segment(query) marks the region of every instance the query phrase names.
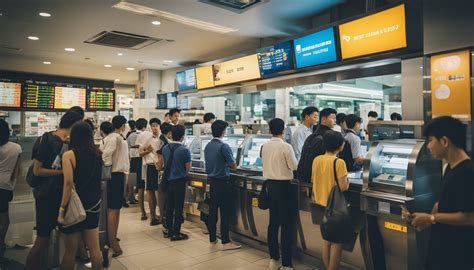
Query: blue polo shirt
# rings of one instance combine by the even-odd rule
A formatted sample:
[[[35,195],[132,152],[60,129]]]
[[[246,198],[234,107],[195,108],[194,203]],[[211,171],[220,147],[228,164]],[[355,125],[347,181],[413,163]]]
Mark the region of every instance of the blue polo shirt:
[[[230,170],[229,166],[235,162],[232,151],[228,144],[224,143],[221,139],[217,138],[213,138],[206,146],[204,151],[205,159],[206,172],[209,178],[228,178],[230,175]]]
[[[186,171],[185,164],[191,162],[191,153],[187,147],[179,143],[175,142],[171,142],[171,143],[164,146],[162,150],[164,162],[166,164],[170,158],[171,152],[171,147],[175,148],[173,159],[171,162],[171,168],[170,175],[168,179],[170,181],[177,180],[185,178],[187,173]]]

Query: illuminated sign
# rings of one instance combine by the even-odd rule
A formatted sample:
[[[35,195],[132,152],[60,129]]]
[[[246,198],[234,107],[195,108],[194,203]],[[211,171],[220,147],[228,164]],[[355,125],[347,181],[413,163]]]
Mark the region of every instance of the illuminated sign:
[[[257,52],[259,63],[260,73],[262,77],[283,71],[293,69],[293,62],[292,45],[291,41],[281,43],[267,47],[258,49]]]
[[[384,222],[384,227],[387,229],[404,233],[407,233],[408,229],[407,230],[407,226],[404,226],[399,224],[388,222]]]
[[[195,70],[193,69],[190,69],[182,71],[176,73],[176,76],[178,88],[179,91],[185,91],[192,90],[196,89],[196,79]]]
[[[0,82],[0,107],[12,108],[16,108],[19,109],[21,104],[21,83]]]
[[[214,83],[213,72],[212,66],[206,66],[204,67],[199,67],[195,69],[196,71],[196,76],[197,88],[200,89],[214,87]]]
[[[323,30],[294,40],[294,48],[296,60],[296,64],[297,68],[301,68],[332,62],[337,60],[336,48],[333,28],[330,28]]]
[[[260,73],[257,54],[247,56],[228,61],[218,64],[213,65],[213,70],[214,82],[216,86],[221,85],[260,78]]]
[[[55,87],[55,91],[54,106],[55,109],[69,109],[70,107],[77,106],[84,108],[86,107],[86,88],[60,87]]]
[[[339,25],[340,42],[342,58],[345,59],[398,49],[407,47],[406,34],[405,9],[405,5],[403,4],[392,8],[347,23]]]
[[[471,96],[470,73],[470,54],[469,50],[436,55],[431,57],[431,81],[432,113],[433,117],[444,115],[448,115],[465,120],[471,120]]]

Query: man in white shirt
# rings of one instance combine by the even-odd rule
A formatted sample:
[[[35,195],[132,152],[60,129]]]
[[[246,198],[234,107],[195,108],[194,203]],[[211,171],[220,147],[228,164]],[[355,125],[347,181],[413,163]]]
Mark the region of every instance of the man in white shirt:
[[[113,132],[109,134],[104,138],[103,143],[100,148],[102,152],[102,157],[104,162],[104,166],[111,166],[112,178],[107,184],[107,200],[108,216],[107,225],[109,244],[113,251],[113,256],[116,257],[124,253],[123,252],[117,240],[117,236],[120,214],[125,187],[125,174],[129,174],[130,165],[128,145],[126,141],[121,134],[123,133],[127,121],[125,117],[117,114],[112,120]]]
[[[145,130],[148,124],[147,120],[143,118],[139,118],[136,122],[136,127],[137,131],[129,135],[127,139],[128,145],[129,143],[131,161],[130,159],[131,167],[131,173],[136,173],[136,187],[138,191],[138,202],[140,207],[141,213],[141,220],[147,220],[146,212],[144,206],[144,192],[145,186],[144,175],[142,174],[143,168],[142,170],[143,165],[142,158],[139,154],[139,147],[140,143],[139,136],[142,142],[148,139],[151,135],[145,134],[145,136],[140,136],[146,132]]]
[[[153,226],[161,224],[160,220],[156,216],[156,212],[157,202],[156,193],[158,190],[158,172],[154,164],[157,162],[157,152],[161,147],[162,141],[159,139],[160,135],[160,129],[161,121],[157,118],[152,118],[149,122],[152,132],[152,136],[148,137],[148,140],[144,144],[139,146],[139,154],[143,159],[143,163],[146,167],[146,188],[148,200],[150,211],[150,225]]]
[[[304,109],[301,115],[301,125],[297,128],[292,136],[291,142],[292,144],[297,161],[299,161],[301,154],[302,149],[305,141],[313,132],[313,126],[317,124],[318,120],[318,116],[319,110],[313,106],[309,106]]]
[[[292,269],[292,258],[291,249],[293,220],[292,216],[294,205],[294,201],[291,195],[293,175],[293,171],[297,169],[298,164],[294,154],[293,147],[283,140],[283,135],[285,124],[282,119],[276,118],[269,121],[269,125],[270,131],[273,136],[271,140],[263,145],[261,151],[261,155],[263,166],[263,176],[266,180],[268,195],[270,199],[270,222],[268,228],[268,245],[271,258],[269,268],[272,269]],[[280,255],[278,239],[278,232],[281,225],[281,242],[282,264],[281,268],[279,263]]]

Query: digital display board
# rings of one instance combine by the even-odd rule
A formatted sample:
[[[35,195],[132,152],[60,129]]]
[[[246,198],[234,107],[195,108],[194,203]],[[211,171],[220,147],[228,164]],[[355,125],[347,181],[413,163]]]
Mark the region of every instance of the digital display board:
[[[267,47],[258,49],[257,53],[259,64],[260,74],[262,77],[270,75],[279,72],[292,69],[294,65],[293,62],[292,45],[291,41],[281,43]]]
[[[184,96],[180,96],[178,95],[176,100],[177,108],[182,109],[186,109],[184,110],[190,109],[190,104],[191,102],[189,98]]]
[[[177,100],[176,93],[172,92],[169,93],[157,94],[157,109],[167,109],[176,108],[177,106]]]
[[[260,74],[257,54],[250,55],[221,63],[213,65],[213,70],[214,82],[216,86],[221,85],[260,78]]]
[[[21,83],[5,82],[0,82],[0,107],[9,108],[15,108],[19,109],[21,104]]]
[[[86,105],[86,88],[80,88],[68,87],[56,86],[55,88],[54,109],[62,110],[66,110],[73,106],[79,106],[85,109]]]
[[[392,50],[403,48],[407,46],[406,34],[405,5],[403,4],[398,6],[340,25],[339,27],[341,50],[342,58],[346,59]]]
[[[29,83],[27,82],[24,89],[23,94],[22,100],[23,104],[23,108],[27,109],[36,110],[34,109],[41,110],[53,110],[55,103],[55,88],[53,85],[34,83]]]
[[[189,69],[187,70],[181,71],[176,73],[176,76],[178,88],[179,91],[187,91],[196,89],[196,77],[195,70],[193,69]]]
[[[335,41],[334,29],[332,27],[300,38],[294,40],[294,48],[297,68],[302,68],[332,62],[337,60],[336,46]]]
[[[100,88],[93,88],[88,91],[87,92],[87,110],[90,111],[114,111],[115,109],[115,91],[113,90],[108,90]]]
[[[197,88],[200,89],[214,87],[213,70],[212,66],[206,66],[202,67],[197,67],[195,70],[196,74],[196,78]]]

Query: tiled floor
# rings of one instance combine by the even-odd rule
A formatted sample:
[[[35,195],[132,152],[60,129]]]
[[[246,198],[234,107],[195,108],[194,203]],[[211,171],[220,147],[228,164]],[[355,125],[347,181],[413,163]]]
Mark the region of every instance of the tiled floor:
[[[173,270],[178,269],[201,270],[223,269],[228,270],[236,269],[249,270],[268,269],[269,258],[267,253],[244,245],[242,249],[230,251],[221,251],[209,248],[208,236],[203,234],[198,224],[186,221],[183,225],[183,231],[189,234],[190,240],[184,241],[172,242],[162,237],[162,226],[150,227],[148,221],[139,221],[139,210],[136,206],[122,210],[119,231],[120,244],[124,252],[123,256],[113,259],[110,269],[117,270],[138,270],[142,269],[157,270]],[[7,265],[0,265],[0,270],[10,270],[23,269],[24,262],[29,249],[13,249],[7,249],[6,256],[15,261]],[[298,270],[317,269],[316,267],[310,267],[296,261],[293,267]],[[88,269],[79,264],[76,269]]]

